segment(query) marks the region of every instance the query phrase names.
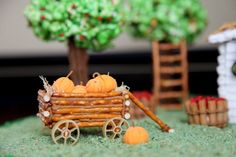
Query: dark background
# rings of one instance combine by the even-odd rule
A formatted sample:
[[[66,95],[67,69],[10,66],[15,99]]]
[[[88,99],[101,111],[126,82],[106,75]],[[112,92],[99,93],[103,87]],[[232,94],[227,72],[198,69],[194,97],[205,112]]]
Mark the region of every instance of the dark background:
[[[57,56],[10,58],[0,58],[0,100],[0,123],[29,115],[37,114],[37,90],[43,87],[42,81],[37,76],[41,75],[45,76],[50,83],[51,83],[59,77],[64,76],[69,72],[67,56],[63,55],[64,56]],[[89,70],[90,75],[95,72],[105,73],[110,72],[110,74],[116,78],[119,84],[123,81],[134,90],[146,90],[151,91],[152,87],[152,62],[151,53],[147,51],[148,52],[139,51],[141,52],[132,52],[93,54],[90,55]],[[216,85],[217,73],[216,75],[217,58],[218,52],[216,48],[189,48],[189,54],[188,58],[189,64],[189,85],[191,94],[202,95],[217,95],[217,83]]]

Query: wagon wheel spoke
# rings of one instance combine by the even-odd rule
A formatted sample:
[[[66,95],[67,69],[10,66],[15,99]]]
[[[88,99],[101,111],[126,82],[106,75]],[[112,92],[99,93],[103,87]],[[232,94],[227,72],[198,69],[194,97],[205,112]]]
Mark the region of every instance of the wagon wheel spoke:
[[[111,139],[115,139],[113,137],[116,133],[115,134],[114,130],[107,130],[106,129],[105,134],[104,136],[110,138]]]
[[[115,139],[115,138],[117,135],[117,133],[114,133],[111,137],[111,139]]]
[[[129,128],[124,128],[126,129],[122,128],[121,136],[122,135],[123,136],[127,130]]]
[[[121,133],[118,133],[116,136],[119,138],[120,136],[121,138]]]
[[[58,136],[54,139],[57,141],[62,138],[64,137],[61,135]]]
[[[77,141],[75,140],[77,139],[72,136],[68,137],[74,141]]]
[[[117,126],[120,127],[121,127],[124,122],[124,119],[120,119],[120,121]]]
[[[124,132],[125,131],[128,129],[129,125],[128,123],[124,122],[122,126],[121,124],[121,128]]]
[[[61,130],[58,126],[57,130],[60,132],[62,132],[62,128]]]
[[[122,132],[126,132],[127,130],[127,128],[122,128]]]
[[[112,128],[116,127],[116,125],[114,121],[112,119],[110,122],[112,126]]]
[[[119,135],[123,135],[125,133],[129,126],[129,123],[124,119],[122,119],[122,121],[119,126],[121,130],[121,133],[120,131]]]
[[[71,129],[71,133],[75,131],[76,130],[77,130],[76,126],[75,128]]]
[[[68,129],[69,127],[69,123],[71,122],[67,122],[65,125],[65,129]]]
[[[67,144],[67,138],[64,138],[64,145]]]
[[[114,130],[110,129],[105,130],[108,132],[112,132]]]
[[[109,131],[111,132],[106,132],[110,134],[106,134],[106,137],[113,140],[113,138],[114,140],[117,134],[113,131]]]

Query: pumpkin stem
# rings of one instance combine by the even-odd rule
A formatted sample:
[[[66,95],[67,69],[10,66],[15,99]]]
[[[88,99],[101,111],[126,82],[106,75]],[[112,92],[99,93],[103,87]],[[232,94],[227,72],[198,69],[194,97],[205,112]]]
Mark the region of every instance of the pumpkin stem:
[[[83,81],[80,81],[80,85],[83,85]]]
[[[96,76],[100,76],[100,73],[96,72],[93,74],[93,78],[98,77]]]
[[[110,76],[110,72],[108,72],[107,75]]]
[[[67,75],[66,77],[69,78],[67,77],[71,77],[69,76],[73,73],[72,69]]]

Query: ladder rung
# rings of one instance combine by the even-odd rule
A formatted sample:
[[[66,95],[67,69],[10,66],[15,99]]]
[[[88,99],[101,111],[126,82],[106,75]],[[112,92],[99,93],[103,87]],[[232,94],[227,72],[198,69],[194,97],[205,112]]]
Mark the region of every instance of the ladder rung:
[[[176,86],[181,86],[182,84],[182,80],[165,80],[161,81],[161,86],[167,87]]]
[[[175,98],[181,97],[183,93],[182,91],[176,91],[174,92],[162,92],[159,94],[159,98],[162,99]]]
[[[169,66],[171,67],[164,66],[166,67],[161,66],[163,67],[160,67],[160,72],[163,73],[179,73],[183,72],[183,68],[179,66],[171,66],[173,67]]]
[[[165,56],[160,56],[160,62],[170,62],[181,61],[181,56],[179,55],[170,55],[172,56],[168,55],[163,55]]]
[[[180,44],[175,45],[173,44],[160,44],[159,47],[160,50],[163,51],[170,50],[179,49],[180,48]]]

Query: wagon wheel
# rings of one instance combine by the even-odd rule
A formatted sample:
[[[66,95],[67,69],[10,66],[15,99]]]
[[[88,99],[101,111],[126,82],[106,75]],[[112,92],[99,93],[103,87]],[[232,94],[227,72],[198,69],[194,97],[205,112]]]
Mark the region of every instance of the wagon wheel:
[[[116,139],[114,138],[119,137],[123,135],[126,131],[129,126],[129,124],[125,119],[121,118],[111,118],[113,119],[109,119],[103,126],[103,136],[111,139]]]
[[[80,133],[78,125],[72,120],[64,120],[57,122],[52,129],[51,134],[53,140],[55,144],[62,144],[73,145],[78,141]]]

